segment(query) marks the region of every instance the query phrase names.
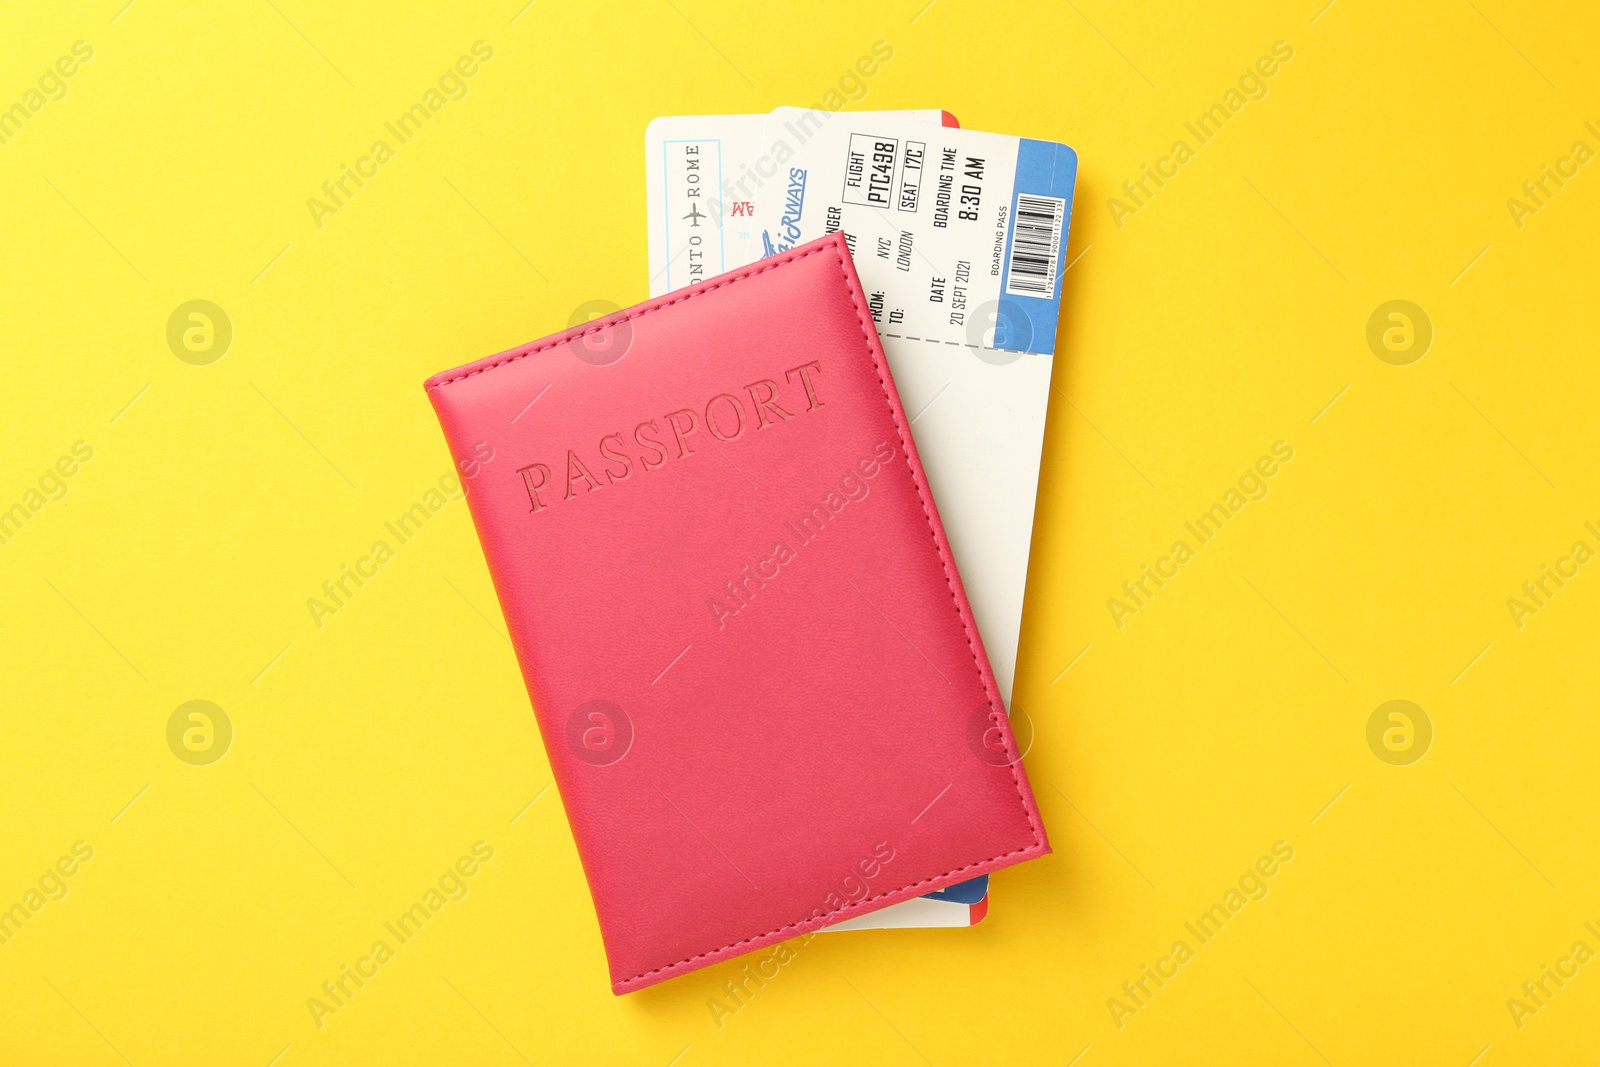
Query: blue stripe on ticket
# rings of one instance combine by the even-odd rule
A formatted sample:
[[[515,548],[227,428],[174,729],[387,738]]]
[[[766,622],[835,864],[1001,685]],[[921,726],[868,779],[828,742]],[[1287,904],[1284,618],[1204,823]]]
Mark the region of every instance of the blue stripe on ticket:
[[[1077,169],[1077,155],[1070,147],[1052,142],[1022,139],[1019,146],[994,345],[1003,350],[1048,354],[1054,351],[1073,193]]]
[[[930,899],[940,900],[969,905],[977,903],[987,892],[989,875],[982,875],[970,880],[952,885],[938,891],[923,895]]]

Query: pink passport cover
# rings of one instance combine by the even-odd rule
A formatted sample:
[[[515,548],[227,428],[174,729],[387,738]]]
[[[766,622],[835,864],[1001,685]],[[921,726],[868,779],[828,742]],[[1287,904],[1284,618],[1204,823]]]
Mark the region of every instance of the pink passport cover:
[[[473,515],[594,899],[614,993],[625,992],[1048,852],[1048,842],[845,241],[836,234],[705,283],[431,378],[425,385],[465,479]]]

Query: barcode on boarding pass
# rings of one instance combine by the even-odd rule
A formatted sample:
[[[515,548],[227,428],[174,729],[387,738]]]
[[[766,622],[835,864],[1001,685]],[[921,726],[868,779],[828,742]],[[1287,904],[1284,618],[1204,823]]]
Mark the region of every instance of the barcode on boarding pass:
[[[1065,206],[1064,199],[1032,194],[1019,194],[1014,220],[1013,237],[1006,288],[1007,295],[1053,299]]]

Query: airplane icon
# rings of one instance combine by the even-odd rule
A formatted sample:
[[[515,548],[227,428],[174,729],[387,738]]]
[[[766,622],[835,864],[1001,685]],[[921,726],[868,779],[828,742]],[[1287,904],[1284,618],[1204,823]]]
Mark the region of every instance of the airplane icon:
[[[694,220],[691,227],[698,227],[698,220],[708,217],[703,213],[699,212],[697,203],[691,205],[691,212],[682,217],[685,219]]]

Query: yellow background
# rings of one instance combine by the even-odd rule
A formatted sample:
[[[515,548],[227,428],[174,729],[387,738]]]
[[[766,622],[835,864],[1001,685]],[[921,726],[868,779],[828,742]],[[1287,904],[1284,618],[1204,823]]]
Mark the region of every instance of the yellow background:
[[[1590,163],[1519,229],[1506,202],[1600,123],[1593,6],[1505,2],[1162,5],[828,4],[787,12],[703,0],[377,5],[343,13],[301,0],[9,5],[0,37],[0,105],[17,101],[79,39],[95,54],[0,152],[4,366],[0,506],[10,506],[80,439],[95,455],[0,551],[4,708],[0,769],[0,907],[20,899],[80,839],[95,854],[0,952],[0,1061],[10,1064],[721,1063],[1553,1063],[1591,1058],[1600,1010],[1600,963],[1591,962],[1519,1030],[1505,1002],[1600,924],[1595,708],[1600,568],[1591,563],[1519,629],[1505,603],[1600,522],[1593,331],[1600,164]],[[429,374],[558,329],[588,300],[630,304],[646,296],[642,131],[652,116],[816,104],[879,39],[895,50],[850,108],[947,107],[967,126],[1068,142],[1081,160],[1016,698],[1038,729],[1028,765],[1056,854],[995,876],[991,917],[976,929],[819,936],[720,1028],[708,1008],[737,962],[615,999],[578,864],[466,509],[452,502],[320,630],[305,605],[450,468],[420,383]],[[479,839],[495,854],[429,926],[319,1030],[305,1004]],[[1106,604],[1279,439],[1296,457],[1145,608],[1116,627]],[[479,39],[495,49],[469,86],[320,229],[305,205]],[[1295,58],[1138,212],[1115,225],[1108,203],[1280,41]],[[1407,367],[1381,362],[1365,342],[1368,315],[1392,298],[1416,302],[1434,324],[1431,350]],[[168,716],[192,698],[222,706],[236,734],[220,762],[191,767],[167,747]],[[235,334],[222,360],[193,367],[167,347],[167,318],[193,298],[222,306]],[[1420,762],[1391,766],[1367,746],[1368,717],[1394,698],[1421,706],[1435,736]],[[1279,840],[1295,855],[1209,945],[1184,931]],[[1106,1003],[1182,938],[1196,956],[1120,1029]]]

